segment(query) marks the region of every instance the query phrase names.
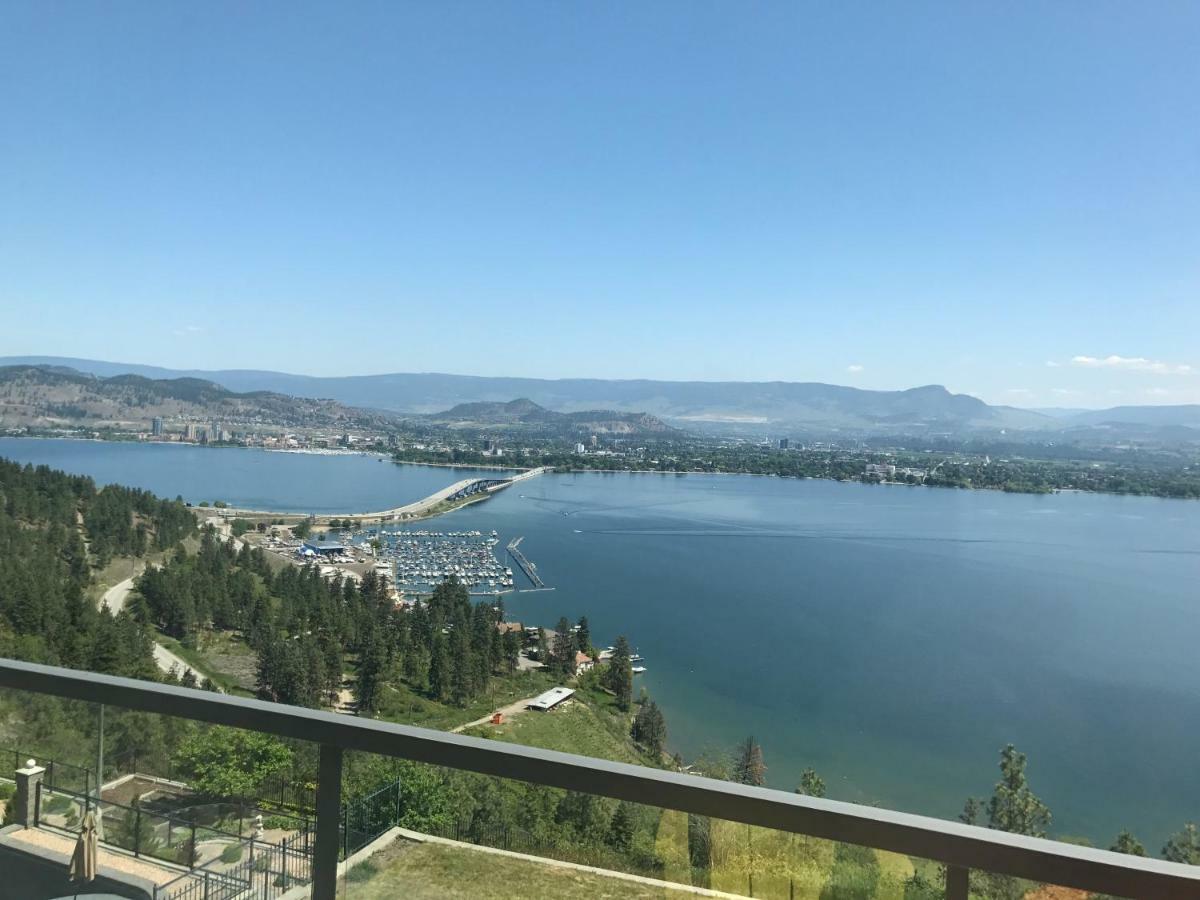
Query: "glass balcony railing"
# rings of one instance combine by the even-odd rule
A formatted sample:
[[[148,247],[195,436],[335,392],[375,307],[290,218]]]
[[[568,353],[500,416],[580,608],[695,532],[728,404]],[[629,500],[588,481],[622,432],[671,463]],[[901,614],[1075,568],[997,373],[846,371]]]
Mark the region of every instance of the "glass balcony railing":
[[[98,876],[87,890],[140,900],[432,897],[641,897],[892,898],[906,900],[1024,895],[1039,882],[1112,896],[1163,899],[1200,897],[1200,868],[1011,834],[936,819],[368,719],[0,659],[0,701],[5,708],[0,787],[8,827],[0,831],[0,897],[49,898],[84,892],[67,874],[86,824],[96,824]]]

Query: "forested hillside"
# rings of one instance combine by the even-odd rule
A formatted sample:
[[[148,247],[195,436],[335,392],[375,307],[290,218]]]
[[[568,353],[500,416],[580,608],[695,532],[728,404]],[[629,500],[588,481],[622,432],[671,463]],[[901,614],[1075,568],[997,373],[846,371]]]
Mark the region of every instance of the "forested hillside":
[[[144,629],[129,614],[114,616],[98,609],[87,593],[94,569],[105,565],[115,556],[141,556],[150,551],[171,548],[196,529],[195,520],[181,502],[160,500],[148,492],[110,485],[98,490],[91,479],[0,460],[0,656],[139,677],[157,677],[151,656],[151,642]]]

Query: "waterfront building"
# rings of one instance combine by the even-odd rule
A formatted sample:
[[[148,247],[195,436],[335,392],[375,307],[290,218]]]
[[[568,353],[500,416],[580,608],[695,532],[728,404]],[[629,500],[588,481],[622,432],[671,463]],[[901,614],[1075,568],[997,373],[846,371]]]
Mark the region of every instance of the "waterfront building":
[[[790,440],[787,438],[780,438],[778,442],[778,448],[781,450],[785,450],[789,449],[790,445]]]
[[[152,427],[151,434],[156,437],[161,437],[164,432],[164,423],[162,417],[154,417],[152,421]]]

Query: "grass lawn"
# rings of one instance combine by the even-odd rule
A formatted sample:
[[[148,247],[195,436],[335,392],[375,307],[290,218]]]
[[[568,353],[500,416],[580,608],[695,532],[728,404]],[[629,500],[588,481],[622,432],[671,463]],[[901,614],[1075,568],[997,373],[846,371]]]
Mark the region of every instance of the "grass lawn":
[[[203,675],[208,678],[228,693],[241,696],[255,696],[254,691],[243,688],[239,685],[237,680],[229,675],[216,669],[210,660],[201,652],[186,647],[176,639],[156,631],[155,640],[174,653]]]
[[[347,900],[390,900],[399,896],[411,900],[432,900],[436,898],[489,898],[493,900],[514,900],[528,898],[564,898],[568,900],[603,900],[607,898],[626,898],[632,900],[681,900],[697,896],[689,892],[670,890],[573,870],[443,845],[398,841],[371,858],[367,864],[338,885],[338,896]],[[358,880],[373,871],[369,878]]]
[[[913,861],[902,855],[845,845],[732,822],[712,820],[713,863],[705,886],[732,893],[748,893],[753,872],[753,896],[765,898],[817,900],[832,897],[871,898],[875,900],[904,900],[906,880],[914,873]],[[692,878],[687,847],[687,814],[670,811],[664,813],[659,827],[655,850],[664,863],[663,879],[686,883]]]
[[[214,631],[203,633],[200,638],[200,652],[211,668],[229,679],[238,686],[248,691],[253,691],[256,685],[257,669],[257,655],[241,636],[231,631]]]
[[[525,711],[500,726],[483,725],[467,730],[469,734],[515,743],[616,761],[643,764],[647,762],[633,746],[627,736],[615,732],[609,717],[586,701],[573,699],[548,712]]]

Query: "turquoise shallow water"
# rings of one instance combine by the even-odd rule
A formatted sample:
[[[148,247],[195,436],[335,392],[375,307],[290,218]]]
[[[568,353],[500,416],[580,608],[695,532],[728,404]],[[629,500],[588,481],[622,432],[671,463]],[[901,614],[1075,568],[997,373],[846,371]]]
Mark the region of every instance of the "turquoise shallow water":
[[[1011,740],[1030,755],[1030,780],[1054,811],[1056,834],[1083,834],[1106,844],[1121,827],[1131,827],[1154,850],[1169,832],[1200,815],[1200,613],[1200,503],[1082,494],[1036,496],[726,476],[590,474],[539,477],[439,520],[447,528],[498,529],[503,542],[524,534],[523,548],[555,591],[506,596],[515,617],[542,622],[588,614],[597,641],[625,632],[646,657],[649,672],[641,678],[667,711],[671,747],[690,755],[754,734],[764,744],[770,784],[789,789],[808,764],[824,774],[832,796],[943,816],[955,816],[967,795],[990,793],[1000,746]],[[451,470],[391,465],[364,458],[303,457],[304,478],[279,454],[63,442],[0,440],[0,453],[198,499],[189,484],[232,502],[297,509],[347,509],[336,497],[354,498],[352,508],[389,506],[466,476]],[[151,453],[192,453],[165,474],[146,463]],[[230,475],[244,465],[257,472],[247,486]]]

